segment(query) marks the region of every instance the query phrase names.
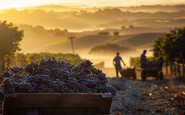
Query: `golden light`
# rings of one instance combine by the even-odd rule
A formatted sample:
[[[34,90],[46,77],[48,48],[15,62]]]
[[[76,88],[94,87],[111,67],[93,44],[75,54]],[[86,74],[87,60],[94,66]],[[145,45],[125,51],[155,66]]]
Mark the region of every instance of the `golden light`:
[[[28,2],[20,0],[18,0],[13,1],[7,0],[8,1],[3,0],[0,0],[0,9],[7,9],[16,8],[20,8],[24,7],[38,5],[36,3],[30,2],[26,1]]]
[[[133,6],[140,5],[144,5],[161,4],[185,4],[185,0],[151,0],[153,1],[147,0],[0,0],[0,9],[18,8],[26,7],[31,6],[43,5],[48,4],[54,4],[71,5],[80,5],[97,6],[130,6],[135,5]]]
[[[59,3],[57,4],[62,4],[66,2],[66,0],[12,0],[14,1],[10,0],[0,0],[0,10],[5,9],[10,9],[15,8],[17,9],[26,7],[35,6],[42,5],[51,4],[55,4]]]

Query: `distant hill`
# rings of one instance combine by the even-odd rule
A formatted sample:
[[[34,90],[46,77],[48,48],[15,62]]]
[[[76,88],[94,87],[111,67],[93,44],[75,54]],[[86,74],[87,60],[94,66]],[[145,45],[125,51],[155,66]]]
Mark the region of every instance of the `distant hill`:
[[[137,34],[132,34],[123,36],[113,37],[110,39],[109,40],[108,44],[106,44],[98,45],[94,47],[90,50],[89,54],[100,55],[111,55],[116,53],[114,52],[120,52],[124,54],[127,53],[132,53],[134,52],[139,53],[136,51],[143,49],[151,49],[153,46],[155,40],[159,38],[162,34],[163,33],[141,33]]]
[[[42,6],[36,6],[23,8],[23,9],[30,10],[38,10],[38,9],[46,11],[58,11],[59,12],[60,11],[65,12],[69,11],[73,11],[72,8],[72,7],[60,5],[44,5]]]
[[[45,51],[54,52],[71,52],[71,43],[69,39],[66,39],[72,36],[76,37],[75,38],[74,41],[74,45],[76,50],[89,50],[95,46],[98,45],[105,43],[107,43],[108,40],[112,38],[112,35],[106,34],[108,35],[98,34],[102,32],[100,31],[91,31],[76,33],[68,32],[68,30],[64,29],[63,30],[58,28],[52,29],[47,29],[42,26],[37,26],[23,25],[19,25],[19,29],[24,30],[24,37],[22,42],[21,40],[21,47],[23,52],[41,52]]]
[[[131,52],[135,52],[136,50],[133,49],[128,47],[122,46],[120,46],[116,44],[107,44],[103,45],[97,46],[91,49],[89,53],[89,54],[102,55],[111,55],[117,53],[115,52],[120,52],[124,54]]]
[[[153,28],[159,30],[165,31],[173,27],[180,27],[185,24],[184,16],[185,12],[185,5],[169,6],[162,6],[156,5],[152,6],[124,7],[111,7],[91,8],[75,6],[46,5],[46,6],[31,7],[19,10],[14,9],[1,11],[0,15],[0,19],[4,20],[8,20],[8,21],[18,25],[20,24],[24,24],[36,26],[39,25],[43,26],[47,28],[61,28],[61,29],[65,28],[71,31],[79,31],[90,30],[110,28],[115,28],[117,29],[123,26],[135,25],[134,26]],[[153,12],[154,9],[157,12]],[[152,10],[152,14],[151,11],[149,11]]]
[[[98,45],[102,45],[101,44],[107,43],[107,41],[111,38],[113,37],[109,35],[100,35],[96,34],[94,35],[87,35],[80,37],[76,39],[75,39],[74,43],[75,41],[76,48],[81,49],[88,48],[89,49]]]
[[[110,43],[119,44],[117,45],[122,45],[133,48],[141,47],[149,43],[151,43],[157,39],[161,36],[162,36],[162,33],[142,33],[138,34],[133,34],[124,36],[119,38],[120,39],[114,40]]]
[[[39,9],[49,12],[53,11],[54,12],[71,12],[82,11],[86,12],[84,11],[89,11],[90,12],[98,10],[99,8],[84,6],[80,5],[82,6],[78,6],[72,5],[74,6],[69,5],[71,6],[67,5],[69,6],[61,5],[42,5],[40,6],[35,6],[23,8],[23,9],[28,10],[38,10]]]
[[[110,29],[109,29],[98,31],[89,31],[85,32],[73,33],[69,32],[65,29],[62,30],[57,28],[53,29],[47,29],[41,26],[20,25],[19,28],[23,30],[24,30],[24,37],[22,42],[21,43],[21,47],[23,52],[41,52],[45,51],[54,52],[71,52],[71,44],[69,39],[66,38],[73,36],[75,37],[74,42],[75,50],[78,50],[79,52],[84,51],[91,51],[89,50],[95,47],[100,46],[107,44],[113,44],[121,46],[124,46],[132,49],[132,51],[136,48],[145,48],[152,47],[152,41],[156,40],[158,37],[162,35],[162,33],[137,33],[137,31],[133,31],[136,33],[135,34],[121,35],[117,36],[113,36],[113,32],[118,30]],[[130,34],[132,32],[133,30],[130,30]],[[107,50],[109,50],[109,46]]]
[[[67,49],[69,49],[70,45],[69,40],[67,39],[70,35],[71,37],[71,33],[70,33],[66,30],[65,29],[63,30],[57,28],[53,29],[47,29],[42,26],[37,26],[23,25],[19,25],[19,29],[24,30],[24,37],[22,41],[21,42],[20,46],[23,52],[47,52],[45,51],[56,52],[54,53],[65,51]],[[60,47],[58,46],[63,46],[63,48]],[[66,42],[67,43],[69,44],[67,46]],[[65,47],[66,49],[64,49]]]
[[[153,12],[164,11],[171,12],[183,10],[185,9],[185,5],[181,4],[182,5],[146,5],[138,6],[122,7],[117,7],[120,9],[124,11],[139,12],[137,11],[142,12],[150,12],[148,11]],[[112,8],[116,8],[114,7],[98,7],[88,8],[88,6],[72,6],[56,5],[44,5],[42,6],[37,6],[26,8],[24,9],[40,9],[48,11],[65,11],[70,9],[70,11],[74,9],[75,11],[76,9],[74,8],[78,8],[78,9],[80,8],[82,10],[89,10],[87,11],[97,9]]]
[[[133,11],[137,12],[135,11],[139,12],[137,11],[144,12],[159,12],[160,11],[171,12],[183,10],[185,9],[185,5],[183,4],[179,5],[145,5],[137,6],[125,7],[121,7],[119,8],[126,11],[130,11],[135,12]]]

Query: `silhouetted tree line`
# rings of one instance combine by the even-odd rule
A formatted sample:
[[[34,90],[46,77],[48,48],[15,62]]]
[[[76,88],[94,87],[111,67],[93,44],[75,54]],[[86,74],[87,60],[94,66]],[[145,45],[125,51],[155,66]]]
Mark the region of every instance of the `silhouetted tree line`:
[[[168,33],[166,33],[156,41],[155,42],[154,48],[153,50],[155,59],[164,61],[166,65],[166,66],[170,65],[170,70],[173,71],[174,66],[174,62],[183,64],[183,69],[184,71],[185,57],[185,27],[183,28],[176,28],[172,30]],[[179,67],[176,68],[179,69]]]
[[[68,34],[69,34],[68,29],[62,29],[58,28],[48,29],[40,25],[35,26],[23,24],[19,25],[19,27],[27,30],[33,30],[39,33],[46,34],[47,33],[51,33],[56,36],[64,36]]]

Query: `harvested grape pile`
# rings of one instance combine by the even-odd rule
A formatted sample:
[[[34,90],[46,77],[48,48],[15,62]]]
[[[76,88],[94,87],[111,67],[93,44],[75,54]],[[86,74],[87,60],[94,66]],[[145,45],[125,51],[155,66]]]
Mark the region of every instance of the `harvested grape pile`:
[[[3,86],[3,91],[5,94],[20,93],[102,93],[109,92],[113,94],[114,96],[115,92],[116,91],[112,88],[106,85],[107,81],[105,74],[104,74],[99,70],[93,67],[92,63],[88,60],[81,63],[77,65],[73,65],[69,63],[63,62],[65,61],[47,60],[43,60],[38,64],[33,64],[33,63],[21,68],[12,68],[5,72],[3,75],[5,77],[3,83],[2,88]]]

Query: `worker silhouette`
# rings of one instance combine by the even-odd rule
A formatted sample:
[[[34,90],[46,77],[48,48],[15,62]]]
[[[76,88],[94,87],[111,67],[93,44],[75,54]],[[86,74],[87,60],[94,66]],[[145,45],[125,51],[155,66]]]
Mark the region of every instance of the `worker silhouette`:
[[[141,67],[145,67],[144,66],[147,61],[147,57],[146,56],[147,50],[143,50],[143,52],[140,57]]]
[[[113,60],[113,64],[115,67],[116,73],[116,77],[119,77],[119,74],[122,69],[121,62],[125,65],[126,65],[122,59],[119,55],[119,52],[117,52],[117,53]]]

